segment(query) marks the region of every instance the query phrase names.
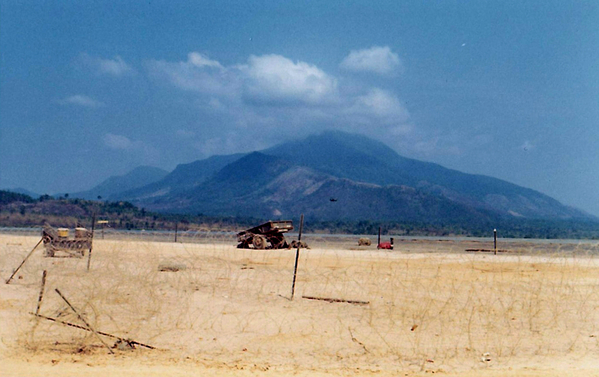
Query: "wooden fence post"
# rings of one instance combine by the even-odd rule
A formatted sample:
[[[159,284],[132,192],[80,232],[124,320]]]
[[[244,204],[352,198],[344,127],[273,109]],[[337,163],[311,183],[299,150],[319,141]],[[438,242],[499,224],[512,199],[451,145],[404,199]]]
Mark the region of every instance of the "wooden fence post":
[[[294,296],[295,287],[297,270],[299,258],[300,249],[301,245],[301,239],[303,224],[304,216],[302,213],[300,220],[300,225],[298,237],[298,247],[297,247],[295,260],[294,271],[292,286],[291,293],[291,300],[293,300]]]

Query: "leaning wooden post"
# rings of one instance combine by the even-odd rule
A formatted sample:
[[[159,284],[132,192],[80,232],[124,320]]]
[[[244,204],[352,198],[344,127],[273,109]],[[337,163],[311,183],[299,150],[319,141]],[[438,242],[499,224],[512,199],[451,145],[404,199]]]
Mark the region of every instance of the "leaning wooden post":
[[[497,255],[497,231],[498,230],[494,229],[494,255]]]
[[[43,239],[42,237],[40,240],[29,253],[24,259],[21,263],[9,278],[6,280],[6,284],[9,284],[10,282],[16,274],[28,259],[33,253],[40,244],[42,243]]]
[[[70,303],[62,294],[58,289],[54,289],[59,295],[67,304],[73,311],[78,317],[87,327],[91,332],[93,332],[103,345],[109,350],[111,354],[115,354],[114,353],[110,347],[101,339],[99,335],[87,322]]]
[[[96,217],[95,212],[92,217],[92,227],[91,234],[90,247],[88,252],[87,271],[91,270],[90,269],[91,257],[93,246],[94,231],[95,227]]]
[[[298,237],[298,245],[296,253],[293,279],[291,293],[291,301],[292,299],[293,301],[295,288],[297,269],[299,259],[299,255],[301,244],[301,239],[303,224],[304,215],[302,213],[300,220],[300,225]]]
[[[59,320],[60,319],[53,318],[38,314],[30,313],[30,314],[35,316],[39,318],[45,319],[53,322],[80,329],[85,331],[92,332],[89,328],[79,325]],[[112,338],[135,345],[139,345],[146,348],[151,349],[156,349],[155,347],[142,343],[133,340],[120,337],[107,333],[101,331],[97,331],[98,334],[108,337]]]
[[[41,307],[41,303],[42,303],[45,286],[47,274],[47,272],[48,271],[44,270],[42,275],[42,279],[40,291],[39,295],[38,300],[37,306],[35,314],[36,316],[40,314],[39,313]]]

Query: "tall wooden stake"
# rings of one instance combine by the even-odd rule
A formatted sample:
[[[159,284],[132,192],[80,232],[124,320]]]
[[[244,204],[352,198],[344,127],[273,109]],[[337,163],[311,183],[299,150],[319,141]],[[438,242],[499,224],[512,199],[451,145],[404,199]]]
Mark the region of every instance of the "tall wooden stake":
[[[43,239],[42,237],[40,240],[35,246],[24,259],[21,263],[13,273],[6,281],[6,284],[9,284],[10,282],[16,274],[24,264],[27,260],[33,253],[40,244],[42,243]]]
[[[175,225],[175,231],[174,240],[175,244],[177,242],[178,230],[178,222],[176,222]]]
[[[35,315],[38,315],[40,310],[44,292],[46,280],[47,272],[48,271],[44,270],[42,275],[42,279],[40,292],[39,294],[37,306],[36,310]]]
[[[67,304],[73,311],[78,317],[87,327],[91,332],[93,332],[103,345],[109,350],[111,354],[115,354],[114,353],[110,347],[101,339],[99,335],[87,322],[70,303],[62,294],[58,289],[54,289],[59,295]]]
[[[302,213],[300,220],[300,225],[298,237],[298,245],[296,253],[293,279],[291,293],[291,301],[292,299],[293,301],[295,288],[297,269],[301,244],[301,239],[303,224],[304,215]]]
[[[494,255],[497,255],[497,231],[498,230],[494,229]]]
[[[91,270],[90,269],[91,257],[93,246],[94,231],[95,227],[96,218],[96,214],[94,213],[92,217],[92,223],[91,238],[90,247],[88,252],[87,271]]]

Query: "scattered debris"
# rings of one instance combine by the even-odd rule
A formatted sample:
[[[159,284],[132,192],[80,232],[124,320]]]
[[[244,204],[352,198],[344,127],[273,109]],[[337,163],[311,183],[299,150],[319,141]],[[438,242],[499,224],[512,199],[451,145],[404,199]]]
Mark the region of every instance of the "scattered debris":
[[[491,353],[486,352],[482,354],[481,361],[484,362],[489,362],[491,361],[490,354]]]
[[[298,248],[311,249],[305,241],[299,241],[293,240],[288,247],[288,249],[297,248]]]
[[[377,249],[383,249],[392,250],[393,248],[393,243],[391,242],[382,242],[377,245]]]
[[[124,351],[131,350],[135,349],[135,342],[131,341],[127,339],[118,339],[114,344],[112,348],[114,349],[118,349],[120,351]]]
[[[368,238],[360,238],[358,242],[358,246],[371,246],[372,241]]]
[[[163,272],[177,272],[183,270],[187,268],[185,264],[179,263],[172,261],[162,261],[158,266],[158,271]]]
[[[469,252],[486,252],[493,253],[496,251],[493,249],[467,249],[464,251]],[[510,250],[500,249],[497,250],[498,254],[500,251],[501,253],[510,252]]]

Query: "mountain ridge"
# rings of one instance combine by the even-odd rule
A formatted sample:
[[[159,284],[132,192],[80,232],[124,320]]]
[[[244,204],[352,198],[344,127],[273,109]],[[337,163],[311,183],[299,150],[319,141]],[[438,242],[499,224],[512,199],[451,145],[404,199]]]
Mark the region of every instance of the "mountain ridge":
[[[148,185],[163,178],[170,173],[165,170],[149,166],[140,166],[123,175],[117,176],[112,176],[103,181],[89,190],[71,194],[70,196],[77,198],[89,199],[94,200],[99,196],[105,199],[113,199],[119,197],[121,193]]]
[[[497,218],[562,219],[597,219],[581,210],[563,205],[545,194],[492,177],[464,173],[433,163],[420,161],[403,157],[383,143],[363,136],[336,131],[327,131],[304,139],[283,143],[258,152],[212,157],[179,166],[162,179],[144,187],[128,191],[122,198],[151,210],[218,215],[275,218],[295,215],[300,212],[311,218],[322,220],[398,220],[451,222],[456,215],[475,222],[477,218],[489,220]]]

